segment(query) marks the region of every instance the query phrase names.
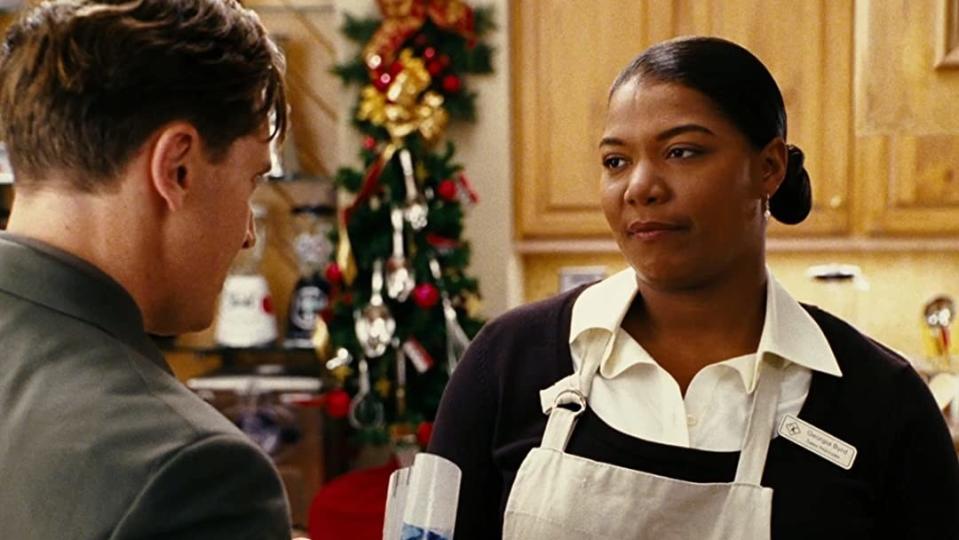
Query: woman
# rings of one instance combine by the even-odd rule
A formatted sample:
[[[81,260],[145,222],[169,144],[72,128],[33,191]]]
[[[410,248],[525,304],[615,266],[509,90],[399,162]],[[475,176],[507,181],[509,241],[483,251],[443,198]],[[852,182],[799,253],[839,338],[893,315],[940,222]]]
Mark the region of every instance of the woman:
[[[762,63],[740,46],[713,37],[662,42],[637,57],[613,83],[599,156],[602,166],[602,208],[629,268],[601,282],[508,313],[482,330],[455,372],[440,407],[430,451],[448,458],[463,468],[456,540],[502,538],[527,540],[669,538],[721,539],[806,538],[959,538],[959,467],[945,423],[923,383],[904,359],[822,310],[796,303],[765,268],[765,232],[770,215],[790,225],[802,221],[811,209],[811,192],[801,150],[786,143],[786,118],[781,92]]]

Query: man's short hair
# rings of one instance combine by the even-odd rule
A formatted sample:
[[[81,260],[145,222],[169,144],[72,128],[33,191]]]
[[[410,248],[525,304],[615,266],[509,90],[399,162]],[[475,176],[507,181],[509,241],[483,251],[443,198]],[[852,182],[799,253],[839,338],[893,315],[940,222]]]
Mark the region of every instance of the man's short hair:
[[[9,29],[0,57],[0,139],[6,142],[20,187],[38,187],[44,175],[52,174],[69,180],[71,188],[92,192],[111,186],[133,156],[155,130],[174,120],[187,121],[198,130],[210,160],[221,160],[235,140],[254,133],[270,118],[273,122],[271,137],[282,136],[286,126],[286,103],[283,79],[285,60],[254,13],[235,0],[53,0],[26,13]]]

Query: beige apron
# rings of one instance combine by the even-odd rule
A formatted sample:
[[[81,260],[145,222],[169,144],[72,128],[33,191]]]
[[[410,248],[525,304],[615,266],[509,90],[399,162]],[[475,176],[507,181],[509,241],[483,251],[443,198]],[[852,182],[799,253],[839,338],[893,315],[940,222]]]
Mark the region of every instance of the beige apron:
[[[665,477],[594,461],[564,452],[579,414],[585,409],[592,381],[599,367],[600,354],[587,354],[582,367],[569,386],[558,395],[551,410],[541,446],[530,451],[517,473],[505,511],[503,540],[631,540],[635,539],[678,540],[766,540],[770,539],[772,489],[760,485],[768,448],[773,431],[783,369],[780,358],[768,356],[761,362],[761,373],[755,393],[734,483],[696,483]],[[575,403],[579,408],[575,411],[557,405]]]

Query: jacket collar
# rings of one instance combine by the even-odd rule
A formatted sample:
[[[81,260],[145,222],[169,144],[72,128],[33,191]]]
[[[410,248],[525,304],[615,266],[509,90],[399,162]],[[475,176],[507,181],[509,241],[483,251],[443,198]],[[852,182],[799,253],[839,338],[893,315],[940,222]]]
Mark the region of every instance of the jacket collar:
[[[134,300],[122,286],[104,272],[87,262],[71,254],[38,241],[0,231],[0,290],[88,323],[106,332],[156,363],[168,372],[169,368],[161,352],[144,331],[142,315]]]

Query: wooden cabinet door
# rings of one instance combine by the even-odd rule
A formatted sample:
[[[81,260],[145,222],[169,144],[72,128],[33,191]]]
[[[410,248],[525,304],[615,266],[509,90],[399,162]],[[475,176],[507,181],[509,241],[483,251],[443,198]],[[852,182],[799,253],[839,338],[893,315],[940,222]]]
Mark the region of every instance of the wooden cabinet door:
[[[845,233],[849,226],[849,181],[852,170],[852,0],[646,0],[542,0],[513,2],[513,53],[515,194],[519,236],[523,239],[605,237],[609,233],[599,206],[600,167],[597,146],[604,124],[608,87],[620,70],[637,54],[655,42],[681,35],[699,34],[726,37],[751,49],[770,69],[783,90],[790,122],[789,140],[801,146],[807,154],[807,166],[814,183],[815,208],[810,220],[797,227],[773,226],[773,235],[817,235]]]
[[[947,37],[945,31],[949,9],[959,10],[959,0],[859,0],[856,9],[856,98],[855,109],[857,141],[857,197],[861,205],[862,230],[874,236],[938,236],[959,234],[959,66],[937,68]]]

